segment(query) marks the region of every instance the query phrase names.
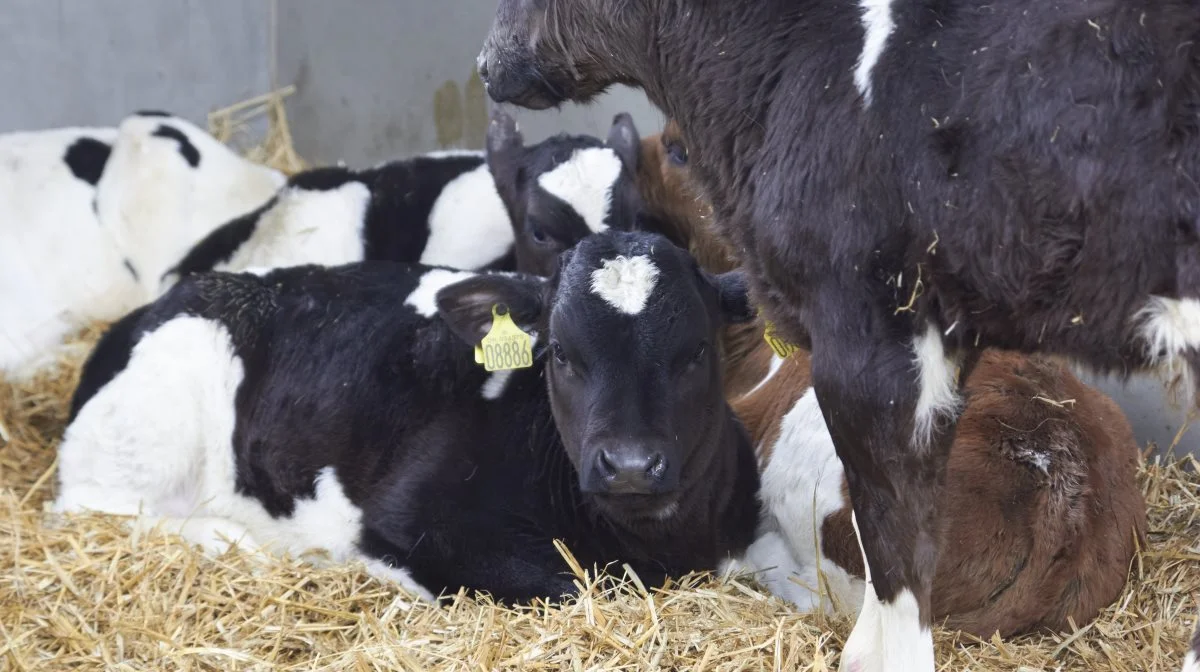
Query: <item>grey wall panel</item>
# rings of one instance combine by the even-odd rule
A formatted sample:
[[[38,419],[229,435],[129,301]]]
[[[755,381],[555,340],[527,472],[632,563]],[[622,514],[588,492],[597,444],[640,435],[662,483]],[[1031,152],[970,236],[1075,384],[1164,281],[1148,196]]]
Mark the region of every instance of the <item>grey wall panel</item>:
[[[279,4],[279,81],[296,83],[298,92],[289,100],[288,108],[302,156],[323,164],[341,160],[355,167],[423,151],[445,148],[482,148],[490,103],[475,72],[475,60],[493,16],[494,2],[430,2],[426,0],[358,0],[351,4],[314,0],[285,0]],[[567,105],[562,111],[514,111],[527,140],[535,141],[562,130],[603,135],[616,112],[629,110],[645,133],[661,129],[662,117],[639,92],[626,89],[612,92],[592,106]]]
[[[0,132],[70,125],[113,125],[130,112],[142,108],[164,108],[200,123],[209,111],[266,91],[268,83],[267,3],[257,0],[4,0],[0,17],[0,81],[6,94],[0,106]]]

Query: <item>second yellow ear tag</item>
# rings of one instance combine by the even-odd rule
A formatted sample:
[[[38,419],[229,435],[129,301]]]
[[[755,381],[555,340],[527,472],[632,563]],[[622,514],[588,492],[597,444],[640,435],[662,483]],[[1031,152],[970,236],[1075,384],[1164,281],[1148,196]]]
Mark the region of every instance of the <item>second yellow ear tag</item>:
[[[764,333],[764,338],[775,354],[781,358],[786,358],[800,348],[796,345],[781,339],[775,335],[775,325],[770,321],[766,321]]]
[[[521,329],[513,322],[506,306],[501,313],[501,303],[492,307],[493,323],[488,333],[475,348],[475,361],[483,365],[487,371],[499,371],[530,367],[533,363],[532,354],[532,337]]]

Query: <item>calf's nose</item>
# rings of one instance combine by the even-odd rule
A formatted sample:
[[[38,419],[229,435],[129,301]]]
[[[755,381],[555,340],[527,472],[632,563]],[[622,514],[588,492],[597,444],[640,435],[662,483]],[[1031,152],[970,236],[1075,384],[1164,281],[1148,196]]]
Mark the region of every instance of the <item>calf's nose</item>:
[[[487,51],[485,47],[478,55],[476,61],[477,69],[482,81],[487,84],[488,74]]]
[[[667,476],[669,464],[665,455],[659,451],[634,448],[604,448],[597,452],[595,468],[600,478],[604,491],[613,494],[649,494],[660,489]]]

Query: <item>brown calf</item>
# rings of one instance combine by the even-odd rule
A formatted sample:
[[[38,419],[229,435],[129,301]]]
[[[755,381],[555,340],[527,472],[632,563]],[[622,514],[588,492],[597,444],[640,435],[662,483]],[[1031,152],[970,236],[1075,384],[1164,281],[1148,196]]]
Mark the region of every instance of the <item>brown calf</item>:
[[[986,638],[995,632],[1008,636],[1043,628],[1063,630],[1070,616],[1078,625],[1093,618],[1122,592],[1136,546],[1145,539],[1145,504],[1135,481],[1137,446],[1125,416],[1109,397],[1085,385],[1053,359],[987,351],[965,382],[966,405],[949,458],[940,532],[941,552],[933,585],[932,605],[936,621]],[[811,385],[809,353],[799,349],[783,360],[763,341],[763,324],[739,325],[725,333],[726,393],[756,446],[762,473],[762,517],[758,538],[743,562],[771,591],[805,610],[823,608],[854,613],[862,603],[864,576],[862,555],[852,519],[846,479]],[[687,185],[686,154],[671,123],[661,135],[643,140],[640,181],[647,204],[670,238],[691,250],[709,271],[720,272],[736,267],[736,254],[708,225],[709,208]]]

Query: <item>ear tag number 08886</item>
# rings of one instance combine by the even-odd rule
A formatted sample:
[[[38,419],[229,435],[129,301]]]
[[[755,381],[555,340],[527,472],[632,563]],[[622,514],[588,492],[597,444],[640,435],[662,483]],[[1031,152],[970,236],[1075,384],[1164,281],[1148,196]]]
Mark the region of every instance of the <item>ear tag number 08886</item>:
[[[497,304],[492,307],[493,323],[488,333],[475,348],[475,361],[483,365],[488,372],[531,367],[532,363],[532,337],[518,327],[513,321],[507,307],[502,304]]]

